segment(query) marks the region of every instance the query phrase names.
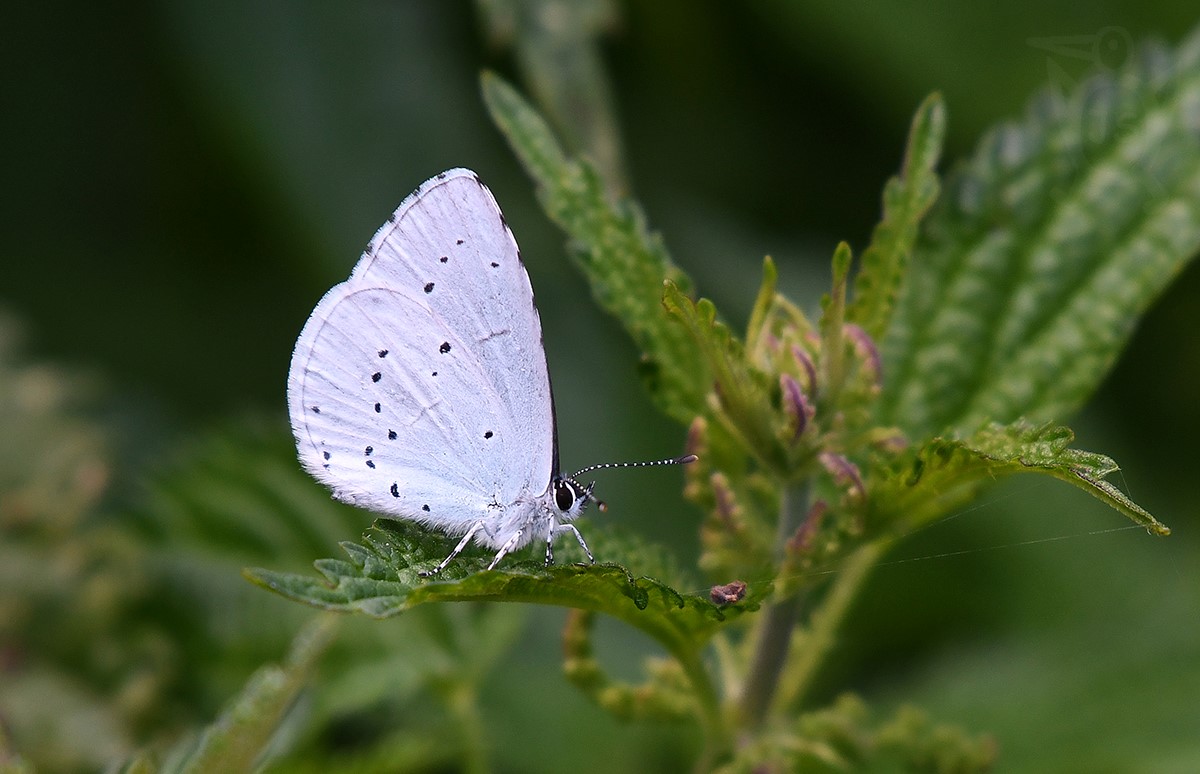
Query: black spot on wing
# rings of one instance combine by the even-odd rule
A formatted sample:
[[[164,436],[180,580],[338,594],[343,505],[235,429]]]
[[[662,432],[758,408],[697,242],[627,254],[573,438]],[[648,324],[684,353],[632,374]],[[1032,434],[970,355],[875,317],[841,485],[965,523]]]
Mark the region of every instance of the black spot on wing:
[[[430,512],[430,507],[427,503],[422,506],[422,510],[426,512]]]
[[[373,446],[368,446],[364,448],[366,449],[364,451],[365,456],[370,456],[373,452],[374,451]]]
[[[443,354],[449,353],[451,350],[451,345],[447,342],[443,342],[439,348],[439,352]]]
[[[375,469],[376,467],[375,463],[371,460],[366,460],[366,464],[368,468]]]
[[[381,405],[378,401],[374,405],[374,410],[376,414],[381,413]]]
[[[327,461],[331,459],[331,453],[328,451],[324,451],[323,454],[323,458]]]
[[[485,439],[489,439],[493,437],[494,433],[492,431],[488,430],[489,431],[485,431],[484,436]]]
[[[398,488],[398,483],[394,482],[391,486],[390,491],[394,498],[399,498],[400,496]]]
[[[320,414],[321,412],[319,407],[317,406],[311,406],[311,411],[316,414]]]
[[[464,240],[462,239],[457,239],[456,241],[456,245],[462,245],[464,242]]]
[[[391,440],[396,440],[397,436],[397,435],[396,431],[389,429],[388,434],[388,439]]]
[[[378,357],[383,358],[387,356],[389,351],[387,349],[383,349],[378,351]]]
[[[382,375],[380,371],[373,373],[371,378],[373,382],[380,382]]]
[[[433,290],[436,284],[432,282],[429,282],[424,285],[424,292],[429,295]]]
[[[498,268],[500,264],[494,261],[490,264],[492,268]]]

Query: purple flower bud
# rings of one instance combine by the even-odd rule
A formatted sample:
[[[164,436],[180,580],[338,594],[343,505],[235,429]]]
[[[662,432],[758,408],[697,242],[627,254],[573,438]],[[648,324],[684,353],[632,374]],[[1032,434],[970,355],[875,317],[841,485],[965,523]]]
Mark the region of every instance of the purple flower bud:
[[[799,553],[807,551],[811,548],[813,538],[823,521],[828,509],[827,504],[822,500],[816,500],[811,506],[804,521],[787,543],[786,549],[791,553]]]
[[[849,493],[857,497],[865,496],[865,489],[857,466],[844,456],[829,452],[822,452],[818,456],[820,462],[833,477],[837,485],[849,487]]]
[[[813,362],[806,352],[798,345],[792,345],[791,352],[793,358],[807,378],[806,388],[815,400],[817,396],[817,376],[815,366]]]
[[[859,359],[862,364],[864,370],[872,380],[878,382],[882,376],[881,361],[877,346],[870,336],[859,326],[848,322],[844,328]]]
[[[737,516],[738,506],[734,494],[728,484],[728,480],[722,473],[714,473],[711,478],[711,485],[714,497],[716,514],[728,530],[735,531],[738,527],[738,520]]]
[[[798,382],[790,375],[785,373],[780,376],[780,383],[784,409],[791,418],[794,428],[792,441],[798,439],[807,426],[809,419],[814,415],[815,411],[808,402]]]
[[[696,417],[689,427],[685,447],[687,452],[699,456],[702,452],[706,451],[706,438],[707,424],[703,417]]]
[[[897,430],[880,436],[873,441],[874,447],[885,453],[893,454],[897,454],[908,448],[908,439],[899,431]]]

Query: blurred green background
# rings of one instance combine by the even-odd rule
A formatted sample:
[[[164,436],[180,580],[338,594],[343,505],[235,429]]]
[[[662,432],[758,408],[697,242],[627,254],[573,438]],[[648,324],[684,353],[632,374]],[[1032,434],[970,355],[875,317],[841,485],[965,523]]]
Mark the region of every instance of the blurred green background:
[[[273,459],[293,470],[283,393],[292,343],[320,294],[347,275],[369,237],[408,192],[441,169],[467,165],[490,184],[518,238],[537,294],[556,391],[564,465],[677,454],[683,431],[652,411],[636,379],[636,353],[614,322],[598,312],[478,97],[478,72],[491,67],[523,87],[510,47],[487,31],[483,13],[469,2],[136,2],[107,6],[55,1],[0,10],[5,199],[1,214],[0,309],[24,331],[18,363],[55,363],[87,379],[86,421],[103,427],[111,479],[91,519],[144,536],[157,516],[143,481],[187,460],[209,437],[252,428]],[[1101,392],[1074,425],[1082,448],[1108,453],[1124,466],[1123,488],[1175,530],[1163,541],[1126,526],[1121,516],[1067,487],[1016,479],[988,493],[978,507],[912,538],[879,570],[822,679],[822,700],[851,688],[887,709],[907,700],[1000,742],[1002,771],[1200,771],[1200,591],[1192,440],[1200,433],[1200,270],[1193,265],[1153,308]],[[1147,36],[1175,43],[1197,22],[1196,11],[1179,2],[854,4],[669,0],[611,5],[615,23],[601,38],[632,189],[679,264],[737,328],[744,324],[765,253],[778,260],[783,289],[810,309],[828,284],[828,259],[838,239],[862,249],[879,214],[880,186],[896,170],[912,110],[929,91],[942,90],[951,116],[947,160],[965,157],[985,129],[1017,114],[1039,88],[1070,89],[1094,69],[1118,65]],[[495,766],[512,771],[679,769],[694,742],[690,729],[622,726],[592,707],[562,679],[558,662],[561,610],[523,610],[525,625],[483,684],[482,718]],[[190,554],[197,586],[217,577],[239,598],[236,615],[215,607],[202,615],[223,627],[200,687],[175,679],[178,728],[207,720],[262,659],[277,659],[305,611],[248,586],[236,573],[247,562],[300,571],[369,524],[368,514],[351,514],[308,554],[263,546],[259,552]],[[699,514],[679,497],[680,475],[630,472],[601,479],[608,520],[668,544],[685,565],[694,558]],[[39,658],[25,652],[0,663],[0,703],[45,699],[20,678]],[[604,659],[623,675],[648,645],[616,626],[601,626]],[[351,622],[345,636],[402,640],[405,623]],[[157,623],[167,640],[204,627],[177,610]],[[121,686],[80,678],[70,689],[97,701]],[[7,462],[26,454],[23,436],[2,430]],[[420,707],[393,707],[389,722],[420,725]],[[354,714],[330,746],[369,734]],[[44,765],[87,769],[95,759],[69,755]],[[325,498],[320,486],[296,475],[305,497]],[[118,754],[139,740],[116,732]],[[35,614],[52,621],[64,611],[45,606]]]

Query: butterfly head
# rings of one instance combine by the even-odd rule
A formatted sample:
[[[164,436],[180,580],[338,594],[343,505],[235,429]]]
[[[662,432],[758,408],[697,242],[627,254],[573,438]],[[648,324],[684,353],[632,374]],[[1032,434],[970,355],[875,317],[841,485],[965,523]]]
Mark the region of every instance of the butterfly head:
[[[580,516],[590,502],[596,502],[598,509],[602,511],[606,510],[606,504],[593,495],[594,481],[590,483],[585,487],[572,477],[566,477],[558,476],[553,483],[553,488],[555,505],[562,514],[563,520],[567,521],[572,520]]]

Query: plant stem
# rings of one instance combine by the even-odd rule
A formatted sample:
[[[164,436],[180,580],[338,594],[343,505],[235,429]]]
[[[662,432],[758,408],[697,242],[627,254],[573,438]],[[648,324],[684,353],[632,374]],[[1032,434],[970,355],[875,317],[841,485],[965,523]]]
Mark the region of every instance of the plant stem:
[[[741,722],[751,728],[761,725],[771,704],[790,645],[792,634],[804,603],[804,596],[797,591],[778,599],[765,610],[758,634],[757,647],[741,698]],[[793,487],[784,487],[781,497],[776,546],[781,560],[787,542],[799,527],[808,504],[807,483]]]
[[[444,687],[447,706],[459,729],[460,749],[460,763],[463,771],[469,774],[485,774],[490,770],[483,730],[483,722],[479,712],[477,695],[474,686],[465,680],[455,679]]]
[[[803,699],[817,670],[836,641],[836,633],[871,570],[890,545],[891,541],[881,539],[864,545],[852,554],[838,572],[835,581],[819,607],[812,615],[810,630],[799,647],[793,648],[786,661],[787,667],[778,678],[778,689],[771,709],[777,711],[794,710]]]

